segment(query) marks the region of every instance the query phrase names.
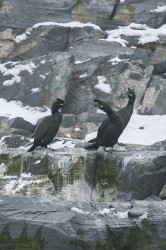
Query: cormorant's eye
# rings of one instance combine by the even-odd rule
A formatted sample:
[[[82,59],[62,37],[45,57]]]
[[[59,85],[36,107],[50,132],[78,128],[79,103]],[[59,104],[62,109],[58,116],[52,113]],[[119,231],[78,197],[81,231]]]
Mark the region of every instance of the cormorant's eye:
[[[60,106],[63,106],[65,104],[60,104]]]
[[[99,105],[99,108],[103,108],[105,106],[103,105]]]

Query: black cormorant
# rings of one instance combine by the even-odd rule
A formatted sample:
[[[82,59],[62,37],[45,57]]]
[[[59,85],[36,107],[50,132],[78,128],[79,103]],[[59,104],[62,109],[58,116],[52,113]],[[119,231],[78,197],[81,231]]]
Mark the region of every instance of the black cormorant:
[[[62,121],[62,115],[58,110],[64,105],[64,101],[58,98],[57,97],[57,101],[56,101],[52,104],[51,111],[52,115],[47,116],[40,121],[37,126],[34,132],[34,141],[32,147],[27,151],[29,152],[33,151],[37,146],[47,147],[48,144],[51,143],[57,133],[59,129],[59,127]]]
[[[127,93],[126,93],[129,99],[127,105],[123,108],[116,112],[116,113],[120,115],[123,121],[123,131],[129,122],[133,112],[134,104],[136,96],[134,90],[133,90],[129,88],[128,89]],[[94,143],[96,140],[96,138],[94,138],[90,140],[87,142]],[[105,119],[108,120],[109,120],[109,118]]]
[[[109,147],[113,147],[116,143],[119,137],[123,130],[123,122],[121,117],[109,107],[106,103],[99,100],[93,100],[98,103],[98,107],[102,110],[107,114],[109,118],[104,120],[101,124],[98,130],[96,141],[94,143],[87,146],[86,149],[96,149],[96,150],[100,147],[98,146]]]

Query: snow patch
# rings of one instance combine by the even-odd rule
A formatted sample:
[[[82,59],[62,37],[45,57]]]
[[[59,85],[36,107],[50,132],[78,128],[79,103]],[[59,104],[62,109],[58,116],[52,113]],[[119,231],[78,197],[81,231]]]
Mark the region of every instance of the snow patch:
[[[95,132],[90,133],[85,136],[85,141],[88,141],[92,139],[96,138],[97,134],[97,131]]]
[[[35,93],[40,92],[42,90],[39,88],[34,88],[30,90],[32,91],[30,92]]]
[[[19,76],[22,71],[27,71],[31,75],[36,67],[34,63],[32,62],[29,63],[24,65],[19,62],[17,62],[14,64],[10,62],[6,62],[8,63],[0,64],[0,72],[5,76],[11,75],[12,78],[9,80],[4,81],[3,84],[5,86],[9,86],[14,84],[15,83],[20,83],[21,81],[21,76]],[[9,68],[8,70],[7,65],[13,66],[10,70]]]
[[[166,12],[166,6],[158,6],[157,9],[152,10],[149,12]]]
[[[103,215],[108,214],[112,213],[111,212],[111,210],[107,208],[103,208],[105,209],[99,210],[99,213]]]
[[[72,210],[70,211],[73,211],[80,214],[86,214],[86,215],[90,213],[87,211],[84,212],[84,211],[78,208],[74,207],[70,209]]]
[[[111,89],[110,85],[106,83],[107,81],[107,79],[103,76],[99,76],[97,77],[98,81],[98,83],[99,84],[95,85],[95,89],[96,88],[102,91],[103,92],[107,93],[111,93]]]
[[[57,149],[66,147],[70,148],[74,148],[75,147],[75,143],[71,141],[67,141],[61,140],[62,141],[58,141],[49,145],[48,144],[48,148],[50,148],[54,150],[58,150]]]
[[[149,145],[150,145],[158,141],[161,141],[166,139],[165,134],[166,136],[166,115],[151,115],[153,116],[147,115],[141,115],[134,113],[133,114],[129,122],[129,123],[122,134],[119,138],[118,141],[122,143]],[[155,130],[156,131],[158,132],[156,134]],[[144,129],[139,129],[142,128]]]
[[[106,39],[100,39],[110,42],[117,42],[121,44],[122,46],[126,47],[127,42],[128,44],[127,40],[121,38],[121,35],[128,36],[133,36],[138,37],[138,43],[140,44],[144,44],[157,41],[161,38],[159,37],[166,36],[166,24],[163,25],[157,29],[154,29],[144,24],[140,24],[132,23],[127,26],[122,27],[120,26],[116,29],[109,31],[109,30],[105,32],[109,35],[108,36]]]
[[[80,130],[80,128],[75,128],[74,131],[79,132]]]
[[[91,61],[91,59],[87,59],[89,60],[81,61],[75,61],[75,64],[81,64],[88,61]]]
[[[20,42],[27,39],[27,37],[26,33],[23,33],[23,34],[16,36],[17,37],[13,40],[17,43],[21,43]]]
[[[77,27],[82,28],[87,27],[91,27],[97,30],[101,30],[99,26],[89,22],[87,23],[83,23],[76,21],[72,21],[74,22],[64,23],[50,22],[46,22],[38,23],[33,26],[33,28],[37,28],[41,26],[52,26],[50,25],[56,26],[60,26],[73,28]]]
[[[37,124],[36,123],[39,119],[51,114],[49,113],[51,113],[49,108],[47,108],[47,111],[43,112],[39,111],[42,109],[35,107],[37,108],[33,108],[28,106],[23,107],[22,103],[17,101],[12,101],[8,102],[5,100],[6,99],[0,98],[0,105],[1,107],[0,112],[0,116],[4,116],[10,118],[8,119],[12,119],[16,117],[21,117],[27,121],[28,121],[33,124]]]
[[[80,75],[79,78],[83,78],[87,76],[87,73]]]

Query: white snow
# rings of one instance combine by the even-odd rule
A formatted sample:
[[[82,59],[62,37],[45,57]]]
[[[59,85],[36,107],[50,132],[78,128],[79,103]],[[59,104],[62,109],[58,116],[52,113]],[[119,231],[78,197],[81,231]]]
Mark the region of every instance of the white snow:
[[[111,212],[111,210],[107,208],[103,208],[105,209],[99,210],[99,213],[103,215],[108,214],[112,213]]]
[[[126,1],[124,0],[120,0],[120,3],[124,3]]]
[[[166,115],[155,115],[151,116],[147,115],[141,115],[134,113],[133,114],[129,123],[120,137],[118,141],[124,143],[141,144],[146,145],[150,145],[158,141],[161,141],[166,139]],[[145,129],[140,129],[140,127],[142,127]]]
[[[24,187],[29,186],[31,186],[33,184],[38,184],[42,182],[42,180],[31,180],[31,179],[29,180],[23,179],[31,176],[27,175],[29,176],[24,176],[27,174],[22,174],[24,175],[19,177],[21,178],[16,178],[13,176],[14,179],[11,180],[2,188],[6,191],[6,195],[14,195],[21,191]],[[10,178],[11,179],[11,175]]]
[[[81,64],[88,61],[91,61],[91,59],[87,59],[89,60],[81,61],[77,60],[76,59],[75,64]]]
[[[128,211],[124,212],[119,212],[119,211],[116,213],[114,214],[119,218],[128,218]]]
[[[152,10],[149,12],[166,12],[166,6],[158,6],[157,9]]]
[[[40,163],[41,161],[42,160],[38,160],[34,163],[35,165]]]
[[[97,88],[103,92],[107,93],[111,93],[111,88],[109,84],[105,82],[107,82],[107,79],[103,76],[99,76],[97,78],[98,80],[98,84],[94,86],[96,87],[94,88]]]
[[[35,93],[40,92],[41,89],[39,88],[34,88],[30,90],[32,91],[30,92]]]
[[[49,145],[48,144],[48,148],[50,148],[54,150],[58,150],[57,149],[66,147],[70,148],[74,148],[75,147],[75,143],[71,141],[67,141],[61,140],[62,141],[58,141]]]
[[[117,42],[121,44],[122,46],[126,47],[127,42],[128,44],[127,40],[121,38],[121,35],[130,36],[134,36],[138,37],[138,43],[143,44],[145,44],[151,42],[155,42],[159,40],[161,36],[166,36],[166,24],[163,25],[157,29],[152,28],[144,24],[140,24],[132,23],[127,26],[121,27],[121,26],[116,29],[110,31],[106,31],[108,35],[109,36],[105,39],[104,40],[110,42]],[[100,39],[102,40],[104,39]]]
[[[8,76],[11,75],[11,79],[3,82],[3,85],[7,86],[12,85],[15,83],[17,83],[21,82],[21,78],[20,73],[23,71],[28,71],[29,75],[30,73],[31,75],[36,67],[34,63],[32,62],[29,63],[24,65],[19,62],[11,63],[13,62],[6,62],[8,63],[0,64],[0,71],[4,76]],[[8,67],[13,66],[12,68],[8,68]]]
[[[87,76],[87,73],[80,75],[79,78],[83,78]]]
[[[75,128],[74,131],[79,132],[80,130],[80,128]]]
[[[48,109],[48,107],[46,112],[41,112],[39,108],[34,108],[27,106],[23,107],[21,102],[13,101],[7,102],[5,99],[1,98],[0,99],[0,108],[1,106],[0,112],[0,116],[4,116],[10,118],[8,119],[12,119],[16,117],[21,117],[35,125],[38,120],[39,119],[51,114],[50,109]]]
[[[109,60],[108,62],[112,62],[112,65],[115,65],[122,61],[126,60],[130,60],[128,59],[121,59],[117,56],[114,58]]]
[[[50,25],[59,26],[74,28],[77,27],[81,28],[88,27],[92,27],[97,30],[101,30],[99,26],[89,22],[87,23],[83,23],[76,21],[72,21],[74,22],[64,23],[50,22],[46,22],[38,23],[33,26],[33,28],[37,28],[41,26],[52,26]]]
[[[141,216],[138,218],[141,220],[146,219],[148,216],[148,212],[146,212]]]
[[[78,208],[74,207],[70,209],[72,210],[70,211],[73,211],[80,214],[89,214],[89,212],[87,211],[84,212],[84,211]]]
[[[27,37],[26,33],[23,33],[23,34],[16,36],[17,37],[13,40],[18,43],[19,43],[24,40],[28,38]]]
[[[97,131],[90,133],[85,136],[85,141],[88,141],[94,138],[96,138],[97,134]]]

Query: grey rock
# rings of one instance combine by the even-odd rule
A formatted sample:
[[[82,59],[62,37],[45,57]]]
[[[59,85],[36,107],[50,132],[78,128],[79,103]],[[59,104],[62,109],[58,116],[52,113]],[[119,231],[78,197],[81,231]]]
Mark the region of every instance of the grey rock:
[[[134,0],[130,0],[126,2],[118,7],[117,11],[114,18],[116,20],[115,24],[117,24],[117,23],[121,26],[127,25],[130,23],[134,22],[142,24],[145,24],[153,28],[157,28],[164,24],[165,24],[165,14],[161,12],[159,16],[158,13],[154,12],[150,12],[153,10],[157,8],[157,6],[165,6],[163,5],[165,4],[164,0],[161,0],[157,2],[157,5],[155,0],[152,0],[150,6],[149,3],[146,1],[141,1],[143,0],[138,1]]]
[[[15,117],[11,123],[11,128],[21,129],[32,133],[34,130],[35,126],[30,123],[31,122],[26,121],[22,118],[21,117],[17,117],[16,119]]]
[[[145,95],[142,103],[141,112],[145,114],[149,114],[153,115],[156,114],[161,115],[165,114],[166,107],[165,106],[165,100],[164,96],[165,90],[165,85],[166,79],[157,75],[153,75],[150,80],[149,85],[145,93]]]
[[[165,202],[160,202],[148,201],[135,203],[133,209],[140,210],[143,206],[146,211],[142,216],[133,219],[128,217],[128,213],[132,210],[129,205],[115,203],[111,204],[105,203],[99,204],[91,203],[84,203],[70,202],[37,198],[22,197],[0,196],[1,203],[0,212],[0,236],[1,234],[0,247],[3,248],[6,244],[11,248],[13,248],[17,241],[17,245],[21,245],[26,243],[29,247],[34,246],[36,247],[40,245],[41,249],[55,249],[64,250],[68,249],[73,250],[77,247],[79,249],[88,249],[93,250],[97,247],[104,250],[107,245],[113,249],[127,247],[131,249],[152,249],[155,245],[155,248],[165,248],[165,240],[164,236],[166,231],[165,216],[165,210],[166,206]],[[116,207],[116,210],[108,208],[112,205]],[[121,211],[121,206],[125,207]],[[24,234],[24,239],[21,238]],[[84,237],[81,236],[83,232]]]
[[[71,68],[70,64],[71,56],[69,53],[55,53],[57,52],[41,57],[34,58],[33,60],[29,60],[22,62],[10,62],[3,64],[7,71],[8,77],[4,76],[1,70],[0,92],[1,91],[0,97],[8,100],[19,100],[25,105],[33,106],[37,106],[41,107],[43,105],[51,106],[57,97],[64,99],[68,90],[68,83],[70,76],[71,72]],[[13,67],[20,68],[21,74],[22,77],[18,76],[19,80],[17,82],[12,74],[9,69]],[[10,81],[6,82],[7,78]]]
[[[148,152],[142,153],[138,152],[135,154],[131,154],[133,155],[125,158],[124,159],[124,164],[121,172],[120,175],[119,191],[128,192],[126,193],[131,193],[131,197],[133,197],[136,199],[144,199],[152,195],[154,195],[158,196],[162,189],[164,185],[165,181],[166,174],[165,172],[166,170],[164,160],[165,162],[165,152],[155,152],[153,151],[149,153]]]

